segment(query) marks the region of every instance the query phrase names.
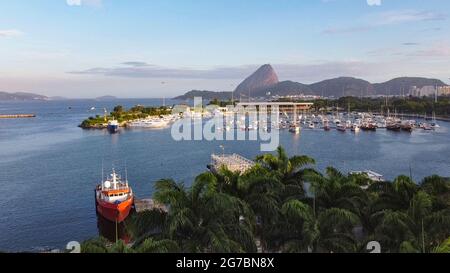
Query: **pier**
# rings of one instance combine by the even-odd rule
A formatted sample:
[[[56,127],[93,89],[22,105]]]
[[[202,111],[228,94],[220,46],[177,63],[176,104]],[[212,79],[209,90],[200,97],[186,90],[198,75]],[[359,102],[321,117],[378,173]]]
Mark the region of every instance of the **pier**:
[[[252,168],[255,164],[254,162],[237,154],[228,155],[222,154],[224,155],[218,155],[212,154],[211,157],[211,163],[209,167],[211,171],[216,172],[220,170],[221,168],[225,167],[229,170],[233,172],[238,172],[243,173]]]
[[[0,119],[11,119],[28,118],[33,118],[37,116],[34,114],[0,114]]]

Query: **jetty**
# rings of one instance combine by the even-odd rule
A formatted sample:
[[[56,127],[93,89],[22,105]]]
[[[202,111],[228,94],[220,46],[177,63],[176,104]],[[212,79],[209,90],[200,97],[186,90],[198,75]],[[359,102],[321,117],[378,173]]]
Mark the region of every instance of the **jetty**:
[[[37,116],[34,114],[0,114],[0,119],[10,119],[27,118],[33,118]]]

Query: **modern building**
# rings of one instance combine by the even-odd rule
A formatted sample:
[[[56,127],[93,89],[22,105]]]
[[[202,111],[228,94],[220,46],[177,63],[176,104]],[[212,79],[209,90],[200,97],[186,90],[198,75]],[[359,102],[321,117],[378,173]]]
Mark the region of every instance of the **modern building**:
[[[413,86],[410,90],[410,95],[415,97],[434,96],[436,95],[436,87],[434,86],[425,86],[418,88],[420,87]]]
[[[441,96],[450,96],[450,86],[440,86],[442,87],[438,87],[438,95]]]

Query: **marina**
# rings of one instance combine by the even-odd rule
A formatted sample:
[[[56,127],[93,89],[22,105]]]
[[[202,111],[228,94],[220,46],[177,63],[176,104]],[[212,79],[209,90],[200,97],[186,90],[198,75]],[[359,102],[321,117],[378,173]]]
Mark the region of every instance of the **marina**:
[[[418,119],[409,119],[404,115],[376,114],[368,112],[315,112],[311,110],[313,103],[290,103],[268,102],[254,102],[252,103],[237,103],[236,108],[220,107],[212,109],[196,109],[185,106],[183,112],[160,115],[149,115],[143,118],[127,120],[120,123],[114,119],[107,121],[106,110],[104,120],[106,122],[90,126],[90,129],[106,129],[111,133],[117,133],[121,127],[129,129],[165,129],[180,119],[187,119],[196,122],[201,121],[205,122],[215,118],[224,120],[214,124],[214,132],[220,132],[238,130],[248,131],[257,130],[269,131],[275,129],[286,129],[293,134],[300,134],[303,129],[313,130],[318,129],[325,131],[336,130],[343,133],[348,132],[358,133],[362,131],[369,131],[386,130],[398,132],[402,131],[410,133],[415,130],[433,131],[440,128],[436,116],[426,119],[416,115],[409,115]],[[280,115],[273,121],[273,117],[258,121],[259,109],[264,109],[269,114],[275,106]]]

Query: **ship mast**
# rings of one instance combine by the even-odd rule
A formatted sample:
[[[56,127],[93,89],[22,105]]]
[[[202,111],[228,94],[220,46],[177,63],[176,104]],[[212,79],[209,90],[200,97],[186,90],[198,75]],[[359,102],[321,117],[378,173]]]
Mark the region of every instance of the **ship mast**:
[[[104,168],[103,159],[102,162],[102,169],[101,184],[101,188],[103,192],[104,190],[104,179],[103,181],[104,177]]]

